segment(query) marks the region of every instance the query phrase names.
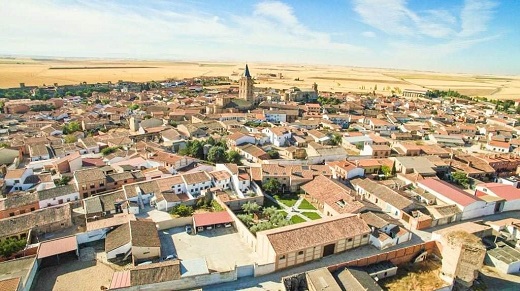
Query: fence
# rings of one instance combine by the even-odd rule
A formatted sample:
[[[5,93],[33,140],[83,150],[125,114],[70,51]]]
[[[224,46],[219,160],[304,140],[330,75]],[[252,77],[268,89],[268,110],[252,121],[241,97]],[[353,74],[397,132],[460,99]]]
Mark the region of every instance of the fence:
[[[159,231],[176,227],[179,227],[184,226],[190,224],[190,226],[193,222],[193,217],[191,216],[187,216],[189,217],[182,217],[174,218],[166,220],[159,221],[156,223]]]

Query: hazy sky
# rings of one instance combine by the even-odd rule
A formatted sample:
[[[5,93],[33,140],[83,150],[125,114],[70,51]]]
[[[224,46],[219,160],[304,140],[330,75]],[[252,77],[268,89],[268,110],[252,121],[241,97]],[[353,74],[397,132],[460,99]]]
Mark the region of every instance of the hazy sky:
[[[259,61],[293,63],[331,64],[353,66],[401,68],[423,70],[504,74],[520,74],[520,0],[336,0],[308,1],[186,0],[100,1],[0,0],[0,54],[69,57],[95,57],[255,62]]]

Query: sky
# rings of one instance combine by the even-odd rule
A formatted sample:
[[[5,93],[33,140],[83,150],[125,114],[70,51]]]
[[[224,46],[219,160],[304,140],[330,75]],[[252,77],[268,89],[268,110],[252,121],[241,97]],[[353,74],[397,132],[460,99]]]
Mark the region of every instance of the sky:
[[[262,1],[238,0],[140,0],[115,1],[93,0],[66,1],[62,0],[0,0],[0,55],[27,56],[184,60],[314,64],[422,70],[427,71],[520,75],[520,1],[516,0],[310,0]]]

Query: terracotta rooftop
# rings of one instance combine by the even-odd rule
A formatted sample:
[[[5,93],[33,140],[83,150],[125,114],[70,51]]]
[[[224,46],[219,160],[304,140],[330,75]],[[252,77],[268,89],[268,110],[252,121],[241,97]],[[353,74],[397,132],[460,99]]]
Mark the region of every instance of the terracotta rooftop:
[[[371,231],[367,224],[360,218],[356,215],[349,215],[345,214],[302,223],[265,231],[258,232],[257,237],[260,235],[266,235],[272,246],[277,254],[285,254],[306,249],[311,247],[335,242],[338,240],[363,235],[368,235]]]

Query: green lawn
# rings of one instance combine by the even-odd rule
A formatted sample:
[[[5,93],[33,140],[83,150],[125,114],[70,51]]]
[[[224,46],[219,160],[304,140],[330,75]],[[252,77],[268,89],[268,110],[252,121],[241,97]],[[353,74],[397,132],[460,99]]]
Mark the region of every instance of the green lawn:
[[[299,207],[299,209],[310,210],[316,210],[316,208],[309,202],[305,199],[303,199]]]
[[[290,207],[294,206],[297,201],[300,198],[296,195],[292,196],[283,196],[283,199],[281,196],[277,195],[275,195],[274,198],[281,203],[282,203],[287,206]]]
[[[307,217],[312,220],[320,219],[321,217],[318,213],[314,212],[302,212],[301,214]]]
[[[284,215],[284,217],[287,217],[288,213],[287,212],[282,210],[283,211],[278,211]]]
[[[305,220],[299,216],[297,215],[295,215],[290,218],[292,219],[290,219],[293,224],[295,224],[305,222]]]

